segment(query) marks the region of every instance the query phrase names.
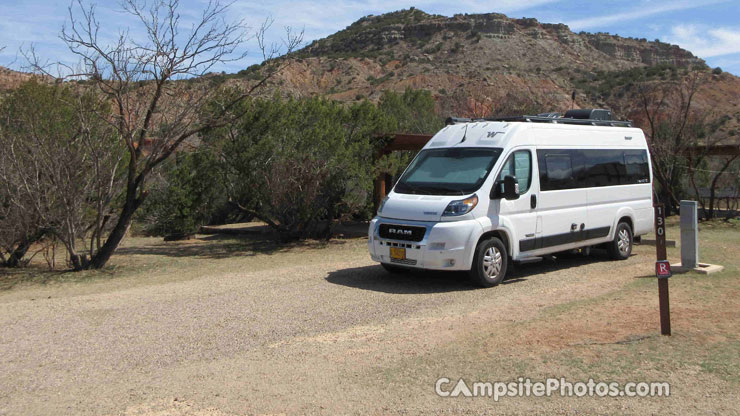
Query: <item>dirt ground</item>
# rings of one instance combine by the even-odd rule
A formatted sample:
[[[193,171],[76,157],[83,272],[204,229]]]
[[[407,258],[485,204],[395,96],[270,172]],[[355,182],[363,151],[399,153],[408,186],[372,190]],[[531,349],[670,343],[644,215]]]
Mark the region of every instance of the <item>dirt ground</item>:
[[[52,273],[34,269],[0,275],[0,415],[94,414],[99,415],[368,414],[737,414],[740,392],[740,225],[712,224],[701,226],[701,260],[725,265],[725,272],[709,276],[677,275],[670,279],[673,337],[659,336],[657,281],[652,277],[655,247],[637,246],[630,260],[610,262],[602,252],[519,266],[505,283],[493,289],[471,288],[464,276],[436,273],[390,275],[370,261],[362,237],[279,246],[255,237],[200,236],[197,240],[166,243],[153,238],[129,238],[106,271],[80,273]],[[433,386],[440,377],[488,382],[565,377],[569,381],[665,381],[671,384],[671,397],[505,397],[496,402],[490,397],[438,397]],[[679,238],[676,225],[669,227],[669,238]],[[678,260],[678,249],[669,249],[671,260]]]

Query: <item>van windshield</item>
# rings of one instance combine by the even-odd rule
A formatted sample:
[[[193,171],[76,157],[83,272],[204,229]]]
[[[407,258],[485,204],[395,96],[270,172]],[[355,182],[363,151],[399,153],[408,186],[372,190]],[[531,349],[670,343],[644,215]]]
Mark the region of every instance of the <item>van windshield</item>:
[[[443,149],[430,149],[421,151],[413,161],[395,186],[395,192],[409,194],[464,195],[476,191],[483,183],[502,152],[502,148],[447,148]]]

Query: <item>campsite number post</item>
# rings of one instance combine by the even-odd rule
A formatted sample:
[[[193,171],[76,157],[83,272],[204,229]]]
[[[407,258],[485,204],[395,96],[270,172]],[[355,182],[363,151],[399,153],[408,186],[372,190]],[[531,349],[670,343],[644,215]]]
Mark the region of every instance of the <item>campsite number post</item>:
[[[668,279],[671,275],[670,263],[667,261],[666,244],[665,221],[664,204],[655,204],[654,208],[655,214],[656,246],[657,261],[655,266],[656,274],[658,279],[659,299],[660,315],[661,331],[662,335],[671,335]]]

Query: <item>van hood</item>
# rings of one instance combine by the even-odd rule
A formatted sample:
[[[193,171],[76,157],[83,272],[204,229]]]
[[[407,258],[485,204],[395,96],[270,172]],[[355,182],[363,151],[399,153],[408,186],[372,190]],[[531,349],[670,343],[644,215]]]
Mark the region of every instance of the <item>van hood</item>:
[[[461,195],[449,196],[427,195],[392,193],[388,198],[384,205],[382,210],[379,215],[386,218],[404,220],[427,221],[440,221],[444,210],[450,202],[457,199],[461,199]]]

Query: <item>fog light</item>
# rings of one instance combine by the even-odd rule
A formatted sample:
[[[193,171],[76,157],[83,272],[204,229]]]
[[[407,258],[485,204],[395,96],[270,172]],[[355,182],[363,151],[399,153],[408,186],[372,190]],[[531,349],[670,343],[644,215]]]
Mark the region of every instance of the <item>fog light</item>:
[[[448,259],[447,262],[449,266],[454,266],[455,264],[455,259]]]
[[[430,250],[444,250],[445,246],[445,242],[432,242],[429,247]]]

